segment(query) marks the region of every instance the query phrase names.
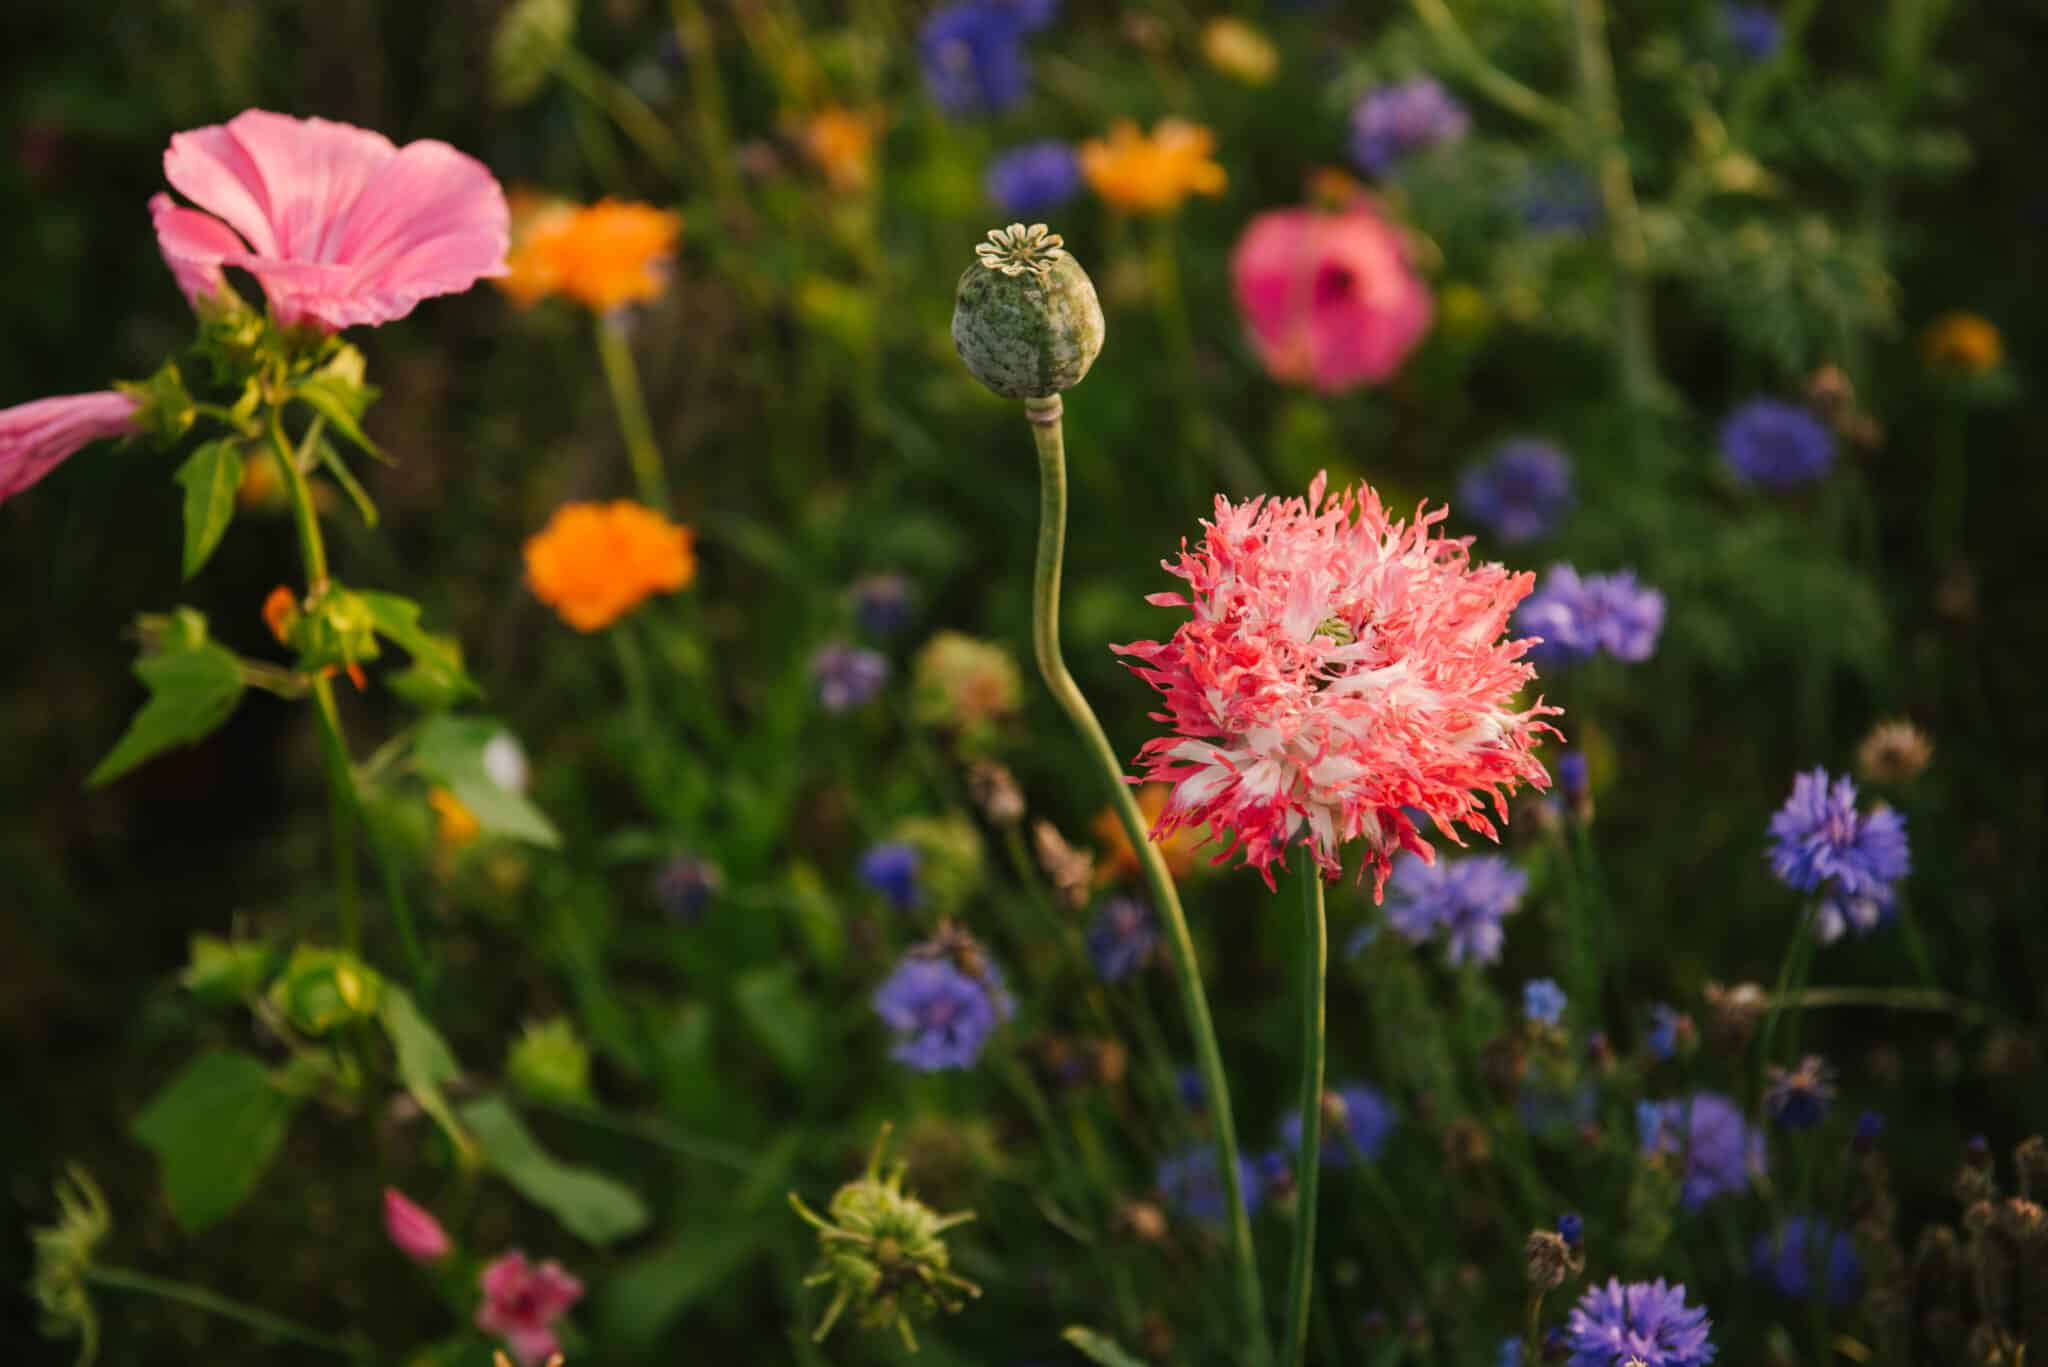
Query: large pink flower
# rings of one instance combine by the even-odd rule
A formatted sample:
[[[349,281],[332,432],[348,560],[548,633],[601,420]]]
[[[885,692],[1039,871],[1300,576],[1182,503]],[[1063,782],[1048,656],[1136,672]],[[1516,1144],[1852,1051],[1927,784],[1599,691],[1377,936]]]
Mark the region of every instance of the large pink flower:
[[[1401,238],[1362,198],[1340,213],[1304,208],[1269,211],[1254,219],[1233,250],[1231,269],[1237,300],[1263,364],[1275,379],[1333,392],[1388,379],[1428,330],[1434,310],[1427,290],[1411,268]]]
[[[423,140],[398,148],[376,132],[315,118],[303,120],[250,109],[227,123],[174,134],[163,162],[169,184],[208,212],[185,208],[161,192],[149,202],[161,251],[182,290],[195,307],[219,289],[224,265],[247,269],[260,281],[276,317],[287,325],[307,321],[331,331],[401,319],[423,298],[465,291],[481,277],[504,275],[510,220],[502,189],[483,164],[440,141]]]
[[[1531,752],[1556,709],[1538,702],[1518,712],[1511,703],[1535,671],[1522,657],[1530,641],[1502,639],[1511,611],[1531,590],[1536,576],[1469,561],[1467,543],[1432,531],[1449,510],[1420,511],[1413,524],[1390,520],[1373,490],[1363,485],[1325,503],[1325,476],[1318,474],[1304,499],[1259,499],[1236,505],[1219,496],[1202,544],[1163,567],[1189,584],[1188,593],[1155,593],[1148,601],[1192,613],[1170,639],[1114,647],[1141,662],[1130,667],[1163,695],[1172,733],[1147,742],[1138,755],[1144,778],[1173,785],[1152,836],[1208,824],[1232,837],[1219,862],[1237,850],[1272,883],[1288,843],[1305,832],[1312,857],[1329,878],[1341,874],[1341,844],[1361,838],[1380,893],[1394,852],[1405,849],[1434,860],[1406,809],[1426,813],[1444,836],[1462,845],[1456,824],[1494,838],[1488,805],[1505,821],[1505,796],[1524,782],[1542,789],[1549,777]]]
[[[583,1297],[584,1285],[551,1258],[537,1265],[530,1264],[522,1251],[514,1249],[503,1254],[483,1270],[481,1281],[483,1296],[474,1320],[479,1328],[502,1339],[523,1367],[537,1367],[560,1349],[552,1323]]]
[[[133,417],[139,406],[137,399],[113,390],[93,393],[46,398],[0,411],[0,503],[30,488],[77,450],[96,440],[131,435],[138,430]]]

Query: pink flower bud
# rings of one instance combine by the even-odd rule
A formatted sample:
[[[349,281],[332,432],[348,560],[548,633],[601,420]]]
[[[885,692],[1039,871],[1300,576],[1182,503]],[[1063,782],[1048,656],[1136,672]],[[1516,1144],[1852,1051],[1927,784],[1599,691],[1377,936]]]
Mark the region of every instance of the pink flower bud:
[[[384,1190],[384,1222],[387,1233],[393,1244],[410,1259],[423,1264],[436,1262],[451,1254],[453,1245],[440,1223],[427,1211],[407,1198],[393,1187]]]
[[[78,450],[96,440],[132,435],[138,430],[134,419],[139,403],[134,397],[115,391],[46,398],[0,411],[0,504],[29,488]]]

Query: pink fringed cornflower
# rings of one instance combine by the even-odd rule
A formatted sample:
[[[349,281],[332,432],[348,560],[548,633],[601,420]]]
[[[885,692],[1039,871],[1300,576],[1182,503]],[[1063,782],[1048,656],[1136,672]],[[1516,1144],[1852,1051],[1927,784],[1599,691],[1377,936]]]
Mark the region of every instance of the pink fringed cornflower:
[[[110,391],[45,398],[0,411],[0,504],[30,488],[75,452],[94,441],[132,435],[139,430],[134,418],[140,401],[122,392]]]
[[[378,133],[320,119],[298,119],[252,108],[227,123],[174,134],[163,161],[167,181],[206,212],[181,206],[161,192],[149,202],[161,252],[195,309],[223,288],[222,266],[246,269],[261,283],[276,319],[285,324],[309,323],[329,331],[402,319],[424,298],[466,291],[480,278],[504,275],[510,225],[507,204],[498,182],[481,163],[440,141],[424,140],[397,147]]]
[[[537,1265],[530,1264],[522,1251],[516,1249],[504,1253],[483,1270],[481,1281],[483,1296],[474,1317],[478,1328],[501,1339],[524,1367],[537,1367],[560,1349],[552,1324],[583,1296],[584,1285],[551,1258]]]
[[[1263,365],[1274,379],[1332,393],[1389,379],[1427,332],[1434,312],[1430,295],[1411,267],[1400,235],[1362,198],[1340,213],[1305,207],[1271,211],[1256,216],[1232,252],[1231,271],[1237,301]]]
[[[1546,787],[1549,777],[1532,752],[1555,709],[1540,702],[1516,711],[1515,694],[1534,677],[1523,640],[1502,640],[1510,612],[1532,587],[1534,575],[1470,562],[1467,543],[1436,532],[1448,509],[1420,510],[1414,523],[1391,520],[1374,492],[1363,484],[1325,502],[1326,476],[1318,474],[1304,499],[1255,499],[1235,506],[1220,495],[1201,546],[1163,567],[1189,584],[1188,592],[1150,595],[1149,602],[1191,612],[1170,640],[1115,647],[1164,698],[1165,711],[1153,715],[1173,728],[1139,751],[1144,778],[1173,785],[1152,837],[1207,824],[1232,838],[1218,862],[1237,851],[1272,884],[1288,843],[1305,833],[1311,856],[1328,878],[1341,875],[1341,844],[1362,838],[1380,895],[1394,854],[1404,849],[1434,860],[1406,808],[1428,815],[1443,835],[1462,845],[1457,825],[1496,838],[1486,799],[1504,822],[1507,796],[1523,783]]]

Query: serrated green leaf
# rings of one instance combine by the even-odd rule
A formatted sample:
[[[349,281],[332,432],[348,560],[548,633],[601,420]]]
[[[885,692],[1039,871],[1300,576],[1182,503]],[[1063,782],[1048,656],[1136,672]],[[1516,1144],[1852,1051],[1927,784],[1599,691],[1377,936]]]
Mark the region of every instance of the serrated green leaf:
[[[543,1150],[514,1110],[500,1098],[490,1097],[463,1106],[459,1114],[479,1143],[486,1163],[526,1198],[551,1213],[566,1229],[594,1245],[606,1245],[633,1234],[648,1224],[648,1212],[640,1197],[628,1187],[594,1170],[564,1163]]]
[[[270,1070],[249,1055],[216,1050],[199,1056],[158,1093],[132,1126],[134,1136],[156,1154],[170,1207],[180,1226],[189,1232],[203,1231],[227,1215],[250,1194],[281,1147],[300,1098],[275,1085]]]
[[[477,1145],[458,1120],[440,1087],[459,1078],[462,1069],[442,1037],[404,990],[387,982],[378,1017],[394,1049],[399,1077],[417,1103],[443,1130],[466,1164],[478,1158]]]
[[[120,740],[87,778],[87,786],[102,786],[169,749],[195,743],[217,729],[232,713],[245,687],[239,658],[219,645],[203,639],[182,641],[160,653],[139,659],[133,671],[149,690],[151,698],[138,710]]]
[[[422,609],[409,599],[383,592],[365,592],[359,595],[368,610],[376,632],[404,649],[412,658],[412,665],[399,679],[388,680],[408,702],[437,711],[468,699],[481,696],[481,690],[464,670],[460,644],[453,638],[426,631],[418,625]]]
[[[505,730],[502,724],[488,717],[434,715],[422,721],[414,743],[413,764],[417,771],[431,782],[449,789],[473,814],[485,832],[550,848],[559,846],[559,836],[545,816],[519,793],[500,787],[487,772],[482,752],[491,739]]]
[[[183,510],[184,529],[182,575],[189,581],[204,565],[218,545],[235,512],[236,496],[243,474],[243,459],[239,443],[230,438],[203,443],[192,452],[176,473],[175,480],[184,489]]]
[[[820,1040],[820,1019],[817,1004],[800,990],[795,969],[789,965],[778,965],[750,971],[734,984],[734,998],[740,1014],[754,1036],[793,1080],[804,1080],[816,1061]]]
[[[1113,1341],[1094,1330],[1081,1326],[1069,1326],[1062,1334],[1063,1340],[1101,1367],[1149,1367],[1143,1360],[1123,1349]]]

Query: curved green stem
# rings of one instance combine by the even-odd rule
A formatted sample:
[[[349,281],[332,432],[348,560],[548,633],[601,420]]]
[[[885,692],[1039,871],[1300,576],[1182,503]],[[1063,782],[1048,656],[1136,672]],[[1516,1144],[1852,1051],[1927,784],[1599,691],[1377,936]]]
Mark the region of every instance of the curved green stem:
[[[1468,80],[1497,105],[1568,140],[1577,134],[1577,123],[1569,110],[1490,63],[1458,22],[1446,0],[1413,0],[1413,7],[1419,19],[1431,32],[1443,54],[1462,69]]]
[[[1227,1082],[1190,932],[1171,875],[1124,778],[1122,763],[1063,660],[1059,638],[1059,606],[1067,507],[1067,486],[1060,398],[1025,400],[1039,461],[1041,481],[1041,515],[1034,583],[1033,641],[1037,664],[1049,690],[1075,726],[1108,783],[1117,816],[1137,856],[1165,932],[1189,1029],[1213,1118],[1237,1285],[1247,1342],[1253,1362],[1271,1360],[1263,1303],[1242,1184],[1239,1151]]]
[[[666,175],[681,175],[686,161],[680,144],[658,114],[633,89],[580,52],[571,49],[564,52],[555,70],[573,90],[607,115]]]
[[[365,1345],[334,1336],[198,1286],[177,1282],[122,1268],[98,1266],[86,1271],[86,1280],[95,1286],[144,1294],[231,1319],[269,1336],[360,1361],[373,1356],[373,1351]]]
[[[626,451],[643,501],[666,514],[671,508],[665,472],[631,349],[626,337],[607,317],[600,316],[595,321],[598,349]]]
[[[1314,1252],[1322,1146],[1321,1128],[1326,1048],[1327,935],[1323,879],[1312,859],[1304,867],[1302,1092],[1300,1104],[1300,1141],[1296,1163],[1296,1229],[1289,1282],[1286,1335],[1281,1367],[1298,1367],[1303,1361],[1312,1300]]]

